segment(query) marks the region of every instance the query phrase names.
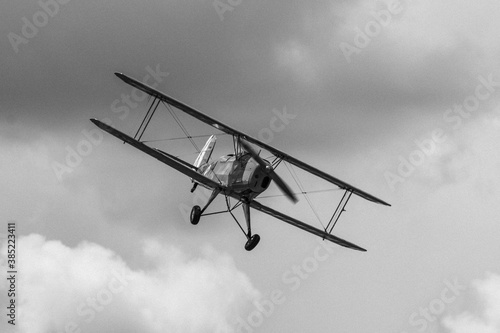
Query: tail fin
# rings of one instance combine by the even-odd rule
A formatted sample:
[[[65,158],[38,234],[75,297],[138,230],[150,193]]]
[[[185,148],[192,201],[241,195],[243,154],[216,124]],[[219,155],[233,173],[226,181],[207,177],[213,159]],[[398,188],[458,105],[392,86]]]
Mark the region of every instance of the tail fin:
[[[216,142],[216,136],[212,135],[207,141],[203,148],[196,159],[194,163],[194,167],[198,168],[202,165],[208,162],[210,158]]]

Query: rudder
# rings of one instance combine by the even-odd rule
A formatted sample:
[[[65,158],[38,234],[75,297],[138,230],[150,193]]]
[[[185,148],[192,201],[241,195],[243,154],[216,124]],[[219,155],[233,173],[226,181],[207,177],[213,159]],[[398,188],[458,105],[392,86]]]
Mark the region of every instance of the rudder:
[[[195,161],[194,164],[195,167],[198,168],[202,165],[207,163],[208,162],[210,158],[216,142],[216,136],[212,135],[207,141]]]

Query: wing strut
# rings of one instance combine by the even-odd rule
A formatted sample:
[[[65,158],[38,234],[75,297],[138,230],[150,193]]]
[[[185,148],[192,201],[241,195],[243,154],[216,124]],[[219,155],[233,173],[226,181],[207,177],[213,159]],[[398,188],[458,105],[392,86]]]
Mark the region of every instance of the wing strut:
[[[345,206],[346,206],[352,194],[352,191],[348,189],[344,192],[343,196],[338,205],[326,227],[324,230],[330,234],[335,226],[341,215],[345,210]],[[330,227],[331,224],[331,229]]]
[[[158,107],[161,100],[156,97],[154,97],[153,101],[148,110],[136,133],[133,138],[139,141],[140,141],[144,133],[152,118]]]

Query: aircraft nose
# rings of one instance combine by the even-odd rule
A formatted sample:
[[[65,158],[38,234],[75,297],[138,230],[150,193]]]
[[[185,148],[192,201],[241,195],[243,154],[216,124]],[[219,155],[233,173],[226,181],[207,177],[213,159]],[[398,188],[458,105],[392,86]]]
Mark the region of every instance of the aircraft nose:
[[[255,184],[258,188],[260,188],[259,192],[264,190],[267,189],[271,182],[271,178],[269,176],[269,172],[273,170],[271,165],[267,165],[263,167],[259,165],[256,169],[254,174]]]

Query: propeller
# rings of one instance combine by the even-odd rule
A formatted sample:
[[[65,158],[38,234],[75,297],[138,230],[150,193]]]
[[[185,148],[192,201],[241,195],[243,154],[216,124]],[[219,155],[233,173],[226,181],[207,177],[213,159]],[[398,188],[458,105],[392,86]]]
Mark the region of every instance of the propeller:
[[[295,195],[284,181],[278,175],[274,170],[271,165],[267,164],[252,147],[248,144],[242,140],[240,140],[240,143],[245,150],[254,158],[264,171],[276,184],[280,189],[289,199],[295,203],[298,201]]]

